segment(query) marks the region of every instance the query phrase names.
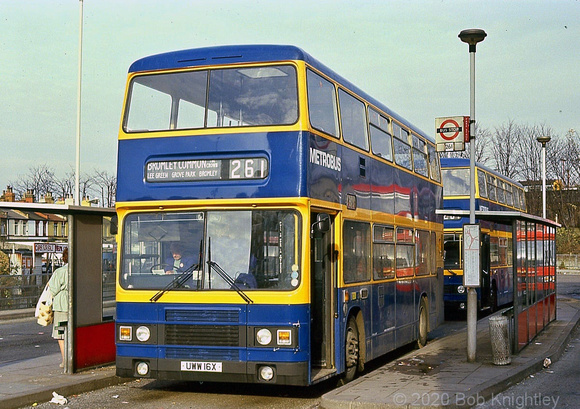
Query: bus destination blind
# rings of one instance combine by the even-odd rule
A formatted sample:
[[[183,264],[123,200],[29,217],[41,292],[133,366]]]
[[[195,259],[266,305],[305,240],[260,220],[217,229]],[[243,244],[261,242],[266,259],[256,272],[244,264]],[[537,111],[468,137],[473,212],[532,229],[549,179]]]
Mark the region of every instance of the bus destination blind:
[[[172,160],[150,161],[145,164],[145,181],[149,183],[178,182],[212,181],[219,180],[236,180],[263,179],[268,176],[269,163],[267,159],[260,157],[256,158],[214,159]]]

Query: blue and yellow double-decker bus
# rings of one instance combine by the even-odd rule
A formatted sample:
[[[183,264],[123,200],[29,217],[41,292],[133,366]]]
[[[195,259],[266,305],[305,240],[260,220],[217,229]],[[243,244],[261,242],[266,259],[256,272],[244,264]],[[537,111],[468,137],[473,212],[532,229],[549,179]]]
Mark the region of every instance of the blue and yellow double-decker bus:
[[[372,359],[410,342],[426,343],[428,332],[443,319],[443,222],[436,210],[442,207],[442,188],[439,162],[433,141],[391,110],[295,46],[216,46],[173,52],[142,58],[130,66],[118,143],[118,187],[116,204],[119,222],[119,242],[116,332],[117,374],[122,377],[308,385],[337,375],[348,382]]]
[[[524,187],[519,183],[477,162],[475,166],[476,179],[475,208],[481,216],[475,218],[481,229],[480,276],[481,285],[478,289],[478,309],[495,311],[499,306],[508,305],[513,302],[514,292],[514,230],[511,219],[505,217],[502,213],[515,212],[526,213]],[[445,309],[451,313],[465,310],[467,305],[467,292],[463,285],[463,254],[462,243],[463,225],[469,221],[469,217],[446,215],[444,223],[445,229],[445,262]],[[469,179],[470,166],[468,158],[440,158],[444,185],[444,207],[446,211],[459,210],[469,210],[469,198],[470,192]]]

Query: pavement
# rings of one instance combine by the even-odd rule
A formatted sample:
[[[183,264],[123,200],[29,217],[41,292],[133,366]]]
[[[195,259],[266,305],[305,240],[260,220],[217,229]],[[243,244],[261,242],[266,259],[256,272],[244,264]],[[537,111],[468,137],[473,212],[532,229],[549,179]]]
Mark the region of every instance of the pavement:
[[[370,409],[427,407],[432,408],[470,408],[482,403],[529,376],[543,370],[546,357],[554,364],[562,355],[580,321],[580,300],[558,297],[557,305],[556,320],[551,323],[527,346],[518,353],[511,356],[511,363],[507,365],[494,365],[489,327],[489,316],[477,322],[476,362],[472,363],[467,362],[467,334],[465,330],[431,341],[424,348],[413,351],[343,386],[324,394],[321,401],[321,407],[325,409],[354,409],[365,408]]]
[[[494,365],[489,331],[489,317],[479,320],[477,326],[477,358],[475,363],[468,363],[466,355],[466,331],[461,330],[443,337],[431,340],[426,347],[413,351],[366,374],[343,386],[322,395],[320,406],[325,409],[392,408],[436,407],[453,408],[473,407],[485,401],[514,384],[543,369],[545,357],[553,363],[559,359],[580,321],[580,300],[558,297],[557,319],[541,332],[531,344],[512,357],[509,365]],[[64,374],[60,366],[60,353],[50,355],[0,366],[0,409],[31,407],[35,404],[50,401],[54,392],[66,397],[130,381],[116,376],[114,366],[92,369],[73,374]],[[0,312],[0,319],[6,319],[6,312]]]

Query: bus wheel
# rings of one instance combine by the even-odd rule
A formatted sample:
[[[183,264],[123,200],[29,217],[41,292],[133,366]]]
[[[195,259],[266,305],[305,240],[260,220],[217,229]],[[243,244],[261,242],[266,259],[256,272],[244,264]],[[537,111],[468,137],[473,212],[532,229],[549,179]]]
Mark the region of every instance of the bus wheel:
[[[419,324],[418,331],[419,331],[417,343],[419,348],[423,348],[427,344],[428,328],[428,313],[425,299],[424,296],[421,300],[419,310]]]
[[[348,319],[346,331],[345,354],[345,363],[346,369],[342,379],[342,384],[346,384],[354,379],[356,374],[359,363],[359,333],[355,318],[352,316]]]

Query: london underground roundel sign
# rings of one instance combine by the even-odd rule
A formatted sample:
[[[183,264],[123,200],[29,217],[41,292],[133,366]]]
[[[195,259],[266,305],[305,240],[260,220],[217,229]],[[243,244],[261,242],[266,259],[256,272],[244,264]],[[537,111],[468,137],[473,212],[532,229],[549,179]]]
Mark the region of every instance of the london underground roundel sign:
[[[437,151],[461,151],[465,149],[465,142],[469,142],[469,117],[460,116],[456,117],[448,117],[436,118],[436,139]]]

